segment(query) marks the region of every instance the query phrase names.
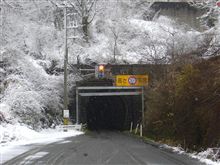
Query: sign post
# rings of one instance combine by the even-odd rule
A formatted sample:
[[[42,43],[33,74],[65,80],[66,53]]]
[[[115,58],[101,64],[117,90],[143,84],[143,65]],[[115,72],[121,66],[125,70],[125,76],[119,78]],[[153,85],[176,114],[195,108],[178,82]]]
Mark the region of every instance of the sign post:
[[[145,127],[145,122],[144,124],[145,118],[144,120],[145,116],[145,112],[144,109],[145,111],[144,103],[145,105],[144,94],[145,90],[144,90],[147,85],[148,85],[148,81],[149,81],[148,75],[117,75],[116,78],[116,86],[119,87],[141,87],[142,89],[141,95],[142,109],[141,108],[142,116],[142,120],[140,125],[141,137],[142,135],[142,126]]]
[[[64,128],[64,132],[67,132],[67,128],[65,128],[66,124],[67,126],[69,122],[69,110],[63,110],[63,114],[64,122],[63,120]]]

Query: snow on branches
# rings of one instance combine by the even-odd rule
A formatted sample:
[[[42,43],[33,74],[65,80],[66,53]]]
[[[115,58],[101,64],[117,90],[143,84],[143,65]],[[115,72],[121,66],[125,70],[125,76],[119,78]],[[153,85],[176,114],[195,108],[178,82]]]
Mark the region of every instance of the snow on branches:
[[[193,0],[189,2],[190,4],[191,5],[197,8],[205,10],[204,14],[202,15],[201,19],[204,25],[205,24],[207,26],[211,27],[215,25],[215,24],[218,19],[220,13],[220,9],[217,5],[218,0],[207,0],[203,1],[197,0]]]

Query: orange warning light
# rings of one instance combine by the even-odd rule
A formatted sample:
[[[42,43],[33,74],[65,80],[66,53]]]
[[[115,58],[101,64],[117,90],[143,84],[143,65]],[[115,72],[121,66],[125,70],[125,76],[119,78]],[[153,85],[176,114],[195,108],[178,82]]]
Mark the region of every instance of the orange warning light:
[[[104,70],[104,65],[99,65],[98,70],[100,71],[98,72],[103,72]]]

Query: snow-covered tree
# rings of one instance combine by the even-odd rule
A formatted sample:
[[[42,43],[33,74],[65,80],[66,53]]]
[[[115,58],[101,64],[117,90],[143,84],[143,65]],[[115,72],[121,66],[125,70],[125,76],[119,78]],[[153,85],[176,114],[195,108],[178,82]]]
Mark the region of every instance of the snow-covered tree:
[[[217,0],[192,0],[188,3],[193,6],[197,8],[203,9],[205,11],[201,18],[202,21],[204,25],[211,27],[213,27],[216,23],[216,22],[218,19],[220,12],[220,10],[216,3],[219,1]]]
[[[199,1],[195,0],[189,3],[192,5],[194,5],[193,6],[204,10],[204,13],[200,19],[201,19],[202,23],[208,27],[206,31],[203,34],[204,41],[200,44],[200,54],[201,56],[205,56],[207,57],[219,55],[220,51],[220,39],[219,35],[220,21],[220,7],[217,6],[217,4],[218,0],[213,0]]]

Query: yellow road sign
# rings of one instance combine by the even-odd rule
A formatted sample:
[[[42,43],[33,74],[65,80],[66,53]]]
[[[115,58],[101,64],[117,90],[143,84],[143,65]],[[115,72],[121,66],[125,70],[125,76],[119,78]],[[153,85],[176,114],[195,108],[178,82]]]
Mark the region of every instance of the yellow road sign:
[[[147,86],[148,84],[148,75],[117,75],[116,78],[116,86]]]

